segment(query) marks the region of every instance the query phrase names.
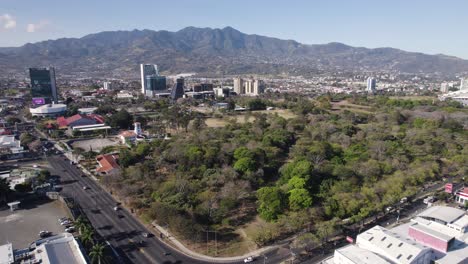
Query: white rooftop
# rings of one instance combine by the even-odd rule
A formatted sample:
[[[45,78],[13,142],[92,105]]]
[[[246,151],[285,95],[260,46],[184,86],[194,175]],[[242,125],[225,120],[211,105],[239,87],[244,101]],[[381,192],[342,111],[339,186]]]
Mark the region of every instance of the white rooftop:
[[[34,251],[36,258],[41,260],[41,263],[49,264],[57,264],[61,263],[74,264],[86,264],[87,260],[83,254],[79,245],[72,235],[67,233],[63,233],[63,234],[52,237],[45,239],[40,240],[39,244]]]
[[[464,216],[458,219],[454,222],[453,221],[452,225],[462,228],[464,228],[468,227],[468,215],[464,215]]]
[[[376,226],[362,233],[357,236],[357,245],[362,248],[368,249],[385,257],[397,263],[412,263],[416,258],[431,250],[427,247],[422,245],[395,232],[386,229],[380,226]]]
[[[9,264],[14,263],[14,261],[13,248],[11,243],[3,245],[0,245],[0,264]]]
[[[411,220],[411,222],[419,224],[419,226],[422,226],[429,230],[427,233],[431,235],[433,235],[441,239],[445,240],[449,240],[448,237],[452,237],[451,238],[460,236],[460,232],[454,229],[440,223],[433,221],[427,220],[423,218],[419,217],[415,217],[415,218]]]
[[[363,249],[358,247],[354,245],[349,245],[336,250],[335,249],[334,262],[335,264],[340,263],[339,258],[343,257],[352,262],[348,262],[346,263],[365,264],[389,264],[393,263],[387,260],[368,250]]]
[[[418,216],[422,217],[431,218],[437,219],[448,223],[451,223],[462,217],[465,213],[464,211],[459,209],[445,206],[432,206],[418,215]]]

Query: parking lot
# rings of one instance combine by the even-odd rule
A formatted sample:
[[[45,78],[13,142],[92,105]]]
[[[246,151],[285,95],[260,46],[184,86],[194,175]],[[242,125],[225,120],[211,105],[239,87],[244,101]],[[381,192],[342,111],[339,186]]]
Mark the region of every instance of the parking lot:
[[[93,139],[81,140],[76,141],[71,144],[73,148],[77,148],[78,147],[83,149],[86,151],[92,150],[98,152],[102,150],[102,148],[109,146],[114,146],[119,145],[119,141],[120,142],[118,138],[108,137],[110,138],[97,138]]]
[[[58,218],[68,216],[65,209],[59,201],[53,201],[43,199],[45,200],[41,200],[20,205],[20,209],[13,212],[9,210],[0,210],[0,244],[4,244],[8,242],[13,243],[13,248],[21,248],[28,247],[32,241],[33,242],[39,238],[38,233],[42,230],[51,231],[53,235],[64,232],[64,228],[58,223]]]

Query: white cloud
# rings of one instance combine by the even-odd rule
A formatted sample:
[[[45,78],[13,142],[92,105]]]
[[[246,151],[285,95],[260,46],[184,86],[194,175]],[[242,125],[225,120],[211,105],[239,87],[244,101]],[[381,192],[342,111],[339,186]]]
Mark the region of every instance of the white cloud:
[[[50,24],[50,22],[46,20],[42,20],[35,24],[33,23],[28,24],[26,28],[27,32],[32,33],[33,33],[44,28]]]
[[[0,27],[1,27],[8,30],[16,27],[16,21],[14,17],[9,14],[2,14],[4,15],[0,15]]]

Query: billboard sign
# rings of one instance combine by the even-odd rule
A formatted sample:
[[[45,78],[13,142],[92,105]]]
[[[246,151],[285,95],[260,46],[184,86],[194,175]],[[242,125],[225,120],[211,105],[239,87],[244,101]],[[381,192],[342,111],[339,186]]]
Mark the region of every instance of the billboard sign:
[[[33,105],[44,105],[45,103],[45,98],[32,98],[32,101]]]
[[[445,186],[445,192],[448,193],[452,193],[453,191],[453,184],[451,183],[447,183]]]

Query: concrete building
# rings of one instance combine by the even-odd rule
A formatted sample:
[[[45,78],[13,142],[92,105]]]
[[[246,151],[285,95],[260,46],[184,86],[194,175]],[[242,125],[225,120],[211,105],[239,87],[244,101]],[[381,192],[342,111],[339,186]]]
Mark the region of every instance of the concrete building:
[[[222,97],[226,98],[230,96],[230,89],[228,88],[224,88],[218,87],[213,89],[214,95],[217,97]]]
[[[29,110],[32,116],[47,117],[53,117],[57,116],[62,115],[66,112],[67,108],[68,107],[64,104],[46,104],[35,107],[30,107],[30,109]]]
[[[74,238],[72,234],[67,233],[63,233],[58,235],[38,240],[32,244],[29,248],[18,250],[14,250],[14,255],[15,263],[31,263],[54,264],[60,264],[64,263],[75,264],[85,264],[90,262],[84,250],[79,242]]]
[[[432,256],[430,248],[417,243],[412,243],[411,241],[400,236],[396,233],[388,230],[380,226],[376,226],[358,235],[356,241],[356,245],[361,248],[365,249],[384,257],[394,263],[403,264],[427,264],[431,263]]]
[[[24,148],[21,144],[19,140],[16,140],[14,135],[1,135],[0,138],[0,157],[8,159],[22,158],[25,152]]]
[[[461,77],[460,84],[460,91],[463,91],[468,92],[468,78],[464,77],[462,79]]]
[[[33,104],[37,104],[37,105],[50,103],[55,102],[53,103],[58,103],[58,96],[56,84],[55,74],[55,70],[52,66],[48,68],[30,68],[29,71],[31,83],[31,95],[33,99]]]
[[[140,64],[141,84],[141,92],[144,96],[146,93],[147,81],[146,77],[152,75],[157,76],[159,75],[158,66],[154,64]]]
[[[256,79],[252,79],[252,78],[244,80],[245,79],[239,78],[234,78],[234,85],[233,89],[236,94],[239,95],[244,95],[257,96],[263,93],[265,89],[263,81]]]
[[[235,93],[239,95],[244,94],[245,94],[245,91],[243,79],[239,77],[235,78],[234,77],[233,83],[234,81],[234,85],[233,89]]]
[[[0,178],[2,178],[6,179],[8,183],[11,190],[14,190],[16,185],[20,184],[24,184],[24,183],[33,181],[39,174],[39,171],[34,169],[13,169],[13,170],[0,173]]]
[[[441,91],[443,93],[448,93],[450,88],[449,84],[444,82],[444,83],[441,84],[440,92]]]
[[[103,89],[106,90],[112,90],[112,84],[113,83],[109,82],[105,81],[107,82],[103,82]]]
[[[439,100],[444,101],[448,99],[459,102],[465,106],[468,106],[468,90],[459,90],[461,91],[450,92],[439,96]],[[466,86],[468,86],[468,79],[467,82]]]
[[[356,241],[356,245],[344,247],[335,251],[334,257],[328,259],[322,262],[328,264],[339,264],[343,263],[368,264],[370,259],[374,263],[388,263],[368,254],[372,252],[390,263],[404,263],[467,264],[468,262],[468,216],[465,211],[450,207],[444,206],[432,206],[427,209],[408,222],[389,230],[379,226],[374,227],[358,235]],[[355,256],[362,256],[360,259]]]
[[[13,252],[13,247],[11,243],[7,243],[9,244],[1,245],[0,246],[0,264],[11,264],[15,263],[15,260]]]
[[[335,250],[333,258],[328,259],[322,262],[324,264],[391,264],[393,263],[380,256],[368,250],[360,248],[352,244]]]
[[[367,86],[366,91],[369,93],[374,93],[376,90],[376,79],[375,79],[371,77],[370,76],[367,80]]]

